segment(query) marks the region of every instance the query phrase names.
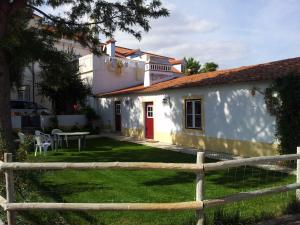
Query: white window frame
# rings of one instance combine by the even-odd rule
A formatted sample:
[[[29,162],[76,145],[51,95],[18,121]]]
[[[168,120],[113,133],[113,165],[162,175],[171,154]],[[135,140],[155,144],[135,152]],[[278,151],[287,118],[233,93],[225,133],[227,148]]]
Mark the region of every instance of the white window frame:
[[[203,127],[202,120],[202,103],[201,99],[186,99],[185,102],[185,128],[187,129],[191,129],[202,130],[202,125]],[[200,114],[196,114],[195,109],[195,104],[196,102],[200,102]],[[190,101],[192,104],[192,113],[190,114],[187,113],[187,105]],[[201,127],[196,127],[196,116],[200,116],[201,123]],[[192,116],[192,127],[188,126],[187,120],[188,116]]]
[[[115,114],[117,115],[121,115],[121,103],[120,102],[116,102],[115,105]]]
[[[153,105],[147,105],[146,110],[148,111],[146,112],[147,118],[153,118],[153,109]],[[149,112],[150,112],[152,113],[152,116],[149,116]],[[149,106],[152,110],[150,111],[149,110]]]

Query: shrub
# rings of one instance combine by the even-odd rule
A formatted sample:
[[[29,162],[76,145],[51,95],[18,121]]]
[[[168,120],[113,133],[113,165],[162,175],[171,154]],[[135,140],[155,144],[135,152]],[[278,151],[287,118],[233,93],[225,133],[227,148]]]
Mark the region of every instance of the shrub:
[[[24,139],[24,143],[22,143],[20,144],[18,150],[17,148],[16,160],[19,161],[25,161],[27,157],[29,151],[30,152],[34,147],[34,143],[33,136],[29,135],[26,135]]]
[[[266,90],[265,95],[265,100],[267,107],[270,114],[276,117],[276,135],[280,143],[280,153],[285,154],[295,153],[297,146],[300,146],[300,85],[300,78],[299,74],[295,73],[290,73],[289,75],[281,78],[276,79],[270,87]]]

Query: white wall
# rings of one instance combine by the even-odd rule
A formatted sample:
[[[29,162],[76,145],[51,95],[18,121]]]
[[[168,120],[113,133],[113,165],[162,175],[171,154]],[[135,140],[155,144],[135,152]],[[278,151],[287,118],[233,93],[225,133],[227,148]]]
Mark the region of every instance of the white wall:
[[[263,94],[258,92],[252,97],[251,90],[254,86],[263,91],[268,85],[268,83],[244,83],[240,84],[225,85],[210,87],[197,87],[193,88],[169,90],[162,93],[154,93],[149,95],[137,96],[132,95],[128,96],[119,97],[122,101],[122,127],[127,128],[137,128],[144,129],[143,102],[154,101],[154,137],[157,132],[163,132],[171,135],[181,132],[188,132],[183,130],[183,96],[201,96],[203,100],[204,135],[208,137],[220,138],[236,140],[255,141],[260,142],[273,143],[275,139],[274,135],[275,131],[275,118],[271,117],[267,111]],[[100,105],[100,114],[104,123],[109,123],[114,127],[114,111],[113,102],[115,98],[109,99],[99,99]],[[163,104],[163,97],[170,96],[170,105]],[[126,99],[132,101],[132,106],[126,104]]]
[[[90,54],[79,59],[80,72],[83,78],[87,78],[90,83],[92,87],[93,94],[104,93],[141,84],[142,84],[144,80],[145,67],[145,63],[143,62],[125,59],[117,58],[106,56],[97,56]],[[118,74],[116,67],[117,61],[122,62],[124,66],[120,74]]]
[[[58,126],[61,127],[71,127],[75,125],[79,127],[82,127],[86,125],[87,121],[86,116],[84,115],[57,115],[58,122]],[[50,126],[50,118],[53,116],[44,115],[39,117],[41,117],[41,128],[44,129]]]

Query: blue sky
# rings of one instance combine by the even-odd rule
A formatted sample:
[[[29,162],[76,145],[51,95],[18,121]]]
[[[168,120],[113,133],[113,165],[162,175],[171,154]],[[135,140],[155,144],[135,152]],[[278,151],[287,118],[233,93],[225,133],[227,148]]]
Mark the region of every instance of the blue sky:
[[[209,61],[213,61],[218,62],[221,68],[228,68],[265,62],[300,56],[300,0],[184,0],[162,0],[166,7],[170,9],[171,14],[169,18],[161,18],[151,23],[152,29],[149,33],[145,34],[141,42],[127,35],[117,33],[115,37],[119,45],[132,47],[180,58],[187,56],[195,57],[203,63]]]
[[[300,0],[184,0],[162,0],[163,4],[170,10],[171,15],[167,18],[161,18],[151,22],[152,30],[148,33],[144,34],[143,38],[140,42],[133,37],[123,33],[118,32],[114,35],[118,45],[142,50],[179,58],[183,58],[184,56],[197,58],[201,63],[213,61],[219,64],[221,68],[229,68],[260,63],[294,57],[300,56]],[[101,41],[105,41],[106,37],[102,37]]]

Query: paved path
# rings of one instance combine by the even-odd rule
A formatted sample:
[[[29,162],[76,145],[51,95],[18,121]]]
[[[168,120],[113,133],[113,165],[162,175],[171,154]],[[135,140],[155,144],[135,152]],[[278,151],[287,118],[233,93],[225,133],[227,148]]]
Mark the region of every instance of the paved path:
[[[300,225],[300,214],[295,214],[297,215],[286,215],[279,218],[274,219],[260,222],[255,225]]]
[[[107,137],[121,141],[125,141],[144,145],[157,148],[179,152],[196,155],[198,151],[202,151],[201,150],[194,148],[182,146],[179,146],[167,143],[155,141],[140,140],[135,138],[119,135],[121,134],[109,133],[104,133],[100,135],[97,135],[97,137]],[[206,150],[204,155],[208,158],[225,161],[235,159],[240,159],[244,157],[231,155],[230,154],[217,152]],[[269,164],[267,165],[256,165],[256,167],[274,171],[282,172],[295,175],[296,171],[292,169],[284,167],[279,166],[274,164]]]

